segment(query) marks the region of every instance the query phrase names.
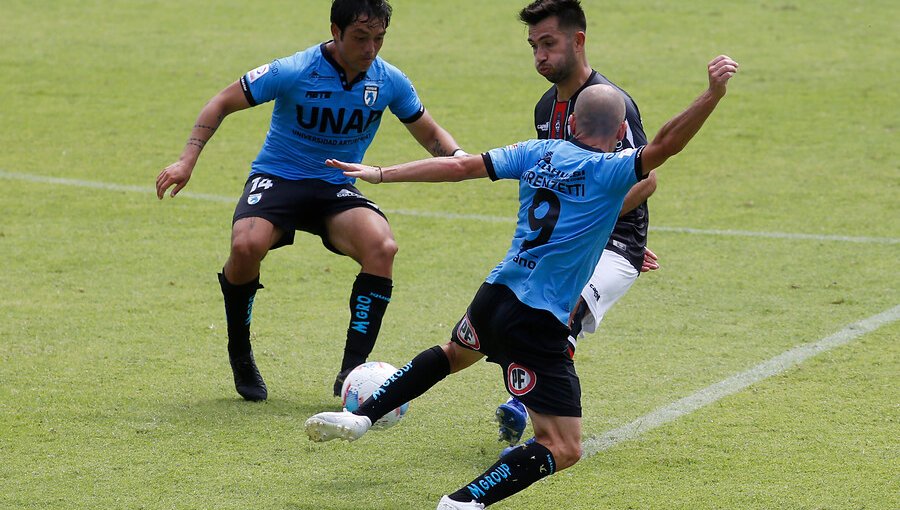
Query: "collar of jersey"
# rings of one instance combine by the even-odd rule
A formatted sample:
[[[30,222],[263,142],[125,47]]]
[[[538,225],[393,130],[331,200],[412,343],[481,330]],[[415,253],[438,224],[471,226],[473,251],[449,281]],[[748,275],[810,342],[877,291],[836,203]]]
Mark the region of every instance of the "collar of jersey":
[[[367,73],[364,72],[357,75],[352,82],[348,82],[347,75],[345,71],[337,61],[331,55],[326,48],[326,45],[334,40],[330,40],[322,43],[320,46],[320,50],[324,58],[338,73],[344,90],[351,90],[353,86],[363,80],[367,77]]]
[[[601,149],[585,144],[579,141],[572,138],[572,139],[567,140],[571,143],[585,150],[600,153],[606,152]]]

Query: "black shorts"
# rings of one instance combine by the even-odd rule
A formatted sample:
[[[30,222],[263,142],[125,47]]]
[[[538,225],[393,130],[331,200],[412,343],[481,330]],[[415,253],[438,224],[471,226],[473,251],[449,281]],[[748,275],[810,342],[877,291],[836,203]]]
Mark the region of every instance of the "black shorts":
[[[536,309],[523,304],[506,285],[484,283],[476,294],[465,315],[453,329],[451,340],[460,346],[486,354],[487,361],[501,365],[507,391],[536,412],[549,415],[581,417],[580,384],[568,347],[569,328],[564,325],[549,311]]]
[[[325,224],[327,218],[343,211],[359,207],[364,207],[374,210],[386,219],[384,214],[375,203],[369,200],[356,188],[350,184],[335,184],[315,179],[289,180],[266,174],[251,174],[247,181],[242,195],[235,209],[233,223],[242,218],[257,217],[265,219],[283,231],[283,235],[270,249],[293,244],[296,229],[320,236],[325,247],[335,253],[342,254],[329,241]]]

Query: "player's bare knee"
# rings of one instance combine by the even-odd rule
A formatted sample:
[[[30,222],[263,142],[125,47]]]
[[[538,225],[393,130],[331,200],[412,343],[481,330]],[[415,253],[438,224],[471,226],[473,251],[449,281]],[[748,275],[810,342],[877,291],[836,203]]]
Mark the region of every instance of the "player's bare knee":
[[[231,259],[236,265],[251,264],[255,264],[261,261],[268,249],[255,242],[247,236],[236,236],[232,239],[231,248]]]
[[[399,249],[398,245],[394,239],[390,237],[387,237],[382,239],[380,243],[378,243],[374,254],[384,262],[392,263]]]
[[[398,244],[391,238],[383,238],[383,239],[370,243],[366,248],[361,261],[364,267],[379,268],[383,271],[391,269],[395,256],[398,251]]]

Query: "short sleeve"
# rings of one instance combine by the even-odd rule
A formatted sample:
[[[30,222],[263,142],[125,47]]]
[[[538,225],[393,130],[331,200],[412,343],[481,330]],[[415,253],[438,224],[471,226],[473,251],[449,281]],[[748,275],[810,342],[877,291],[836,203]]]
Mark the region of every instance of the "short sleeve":
[[[292,85],[298,72],[310,63],[311,52],[296,53],[291,56],[277,59],[267,64],[262,65],[244,74],[240,80],[242,89],[249,103],[254,106],[276,99],[280,95],[286,93]]]
[[[277,78],[278,72],[273,73],[273,69],[279,69],[278,61],[276,60],[271,63],[262,65],[244,74],[240,80],[242,90],[249,103],[253,106],[270,101],[276,97],[278,88],[277,83]]]
[[[389,105],[390,110],[402,122],[407,124],[417,121],[424,113],[424,107],[410,79],[403,73],[393,66],[389,66],[389,70],[393,84],[395,89],[395,93]]]
[[[541,151],[542,141],[530,140],[498,148],[492,149],[484,154],[485,163],[489,170],[489,174],[492,179],[519,179],[524,172],[534,167],[542,156]]]

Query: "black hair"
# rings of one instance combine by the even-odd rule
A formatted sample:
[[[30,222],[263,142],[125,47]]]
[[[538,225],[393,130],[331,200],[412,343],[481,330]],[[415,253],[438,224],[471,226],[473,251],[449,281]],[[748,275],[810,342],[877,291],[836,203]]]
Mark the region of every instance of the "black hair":
[[[533,26],[548,18],[555,16],[558,20],[559,26],[561,29],[586,31],[586,18],[579,0],[535,0],[520,11],[519,16],[520,21],[530,26]]]
[[[331,11],[331,22],[335,24],[341,33],[350,25],[360,19],[367,20],[378,19],[383,21],[385,30],[388,26],[392,12],[392,8],[387,0],[333,0]]]

